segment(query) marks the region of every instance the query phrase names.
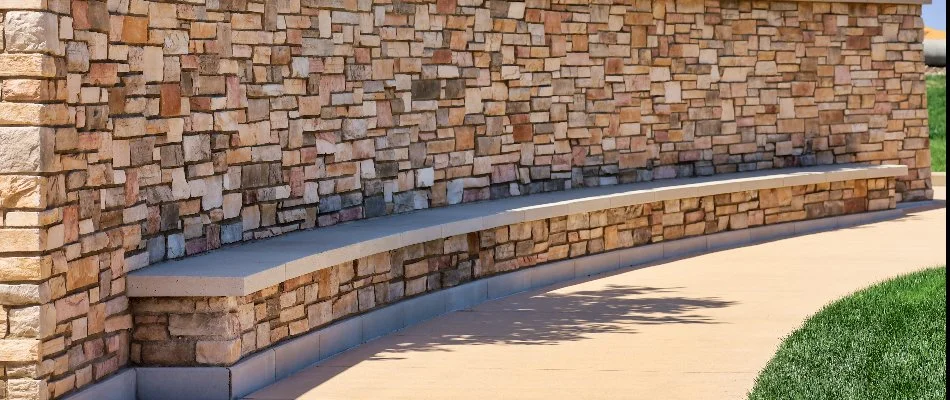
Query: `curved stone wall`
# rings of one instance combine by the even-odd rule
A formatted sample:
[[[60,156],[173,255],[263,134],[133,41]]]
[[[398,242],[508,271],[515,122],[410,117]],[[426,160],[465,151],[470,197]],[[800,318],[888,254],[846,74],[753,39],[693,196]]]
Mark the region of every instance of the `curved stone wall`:
[[[211,250],[227,244],[362,218],[444,205],[578,187],[736,171],[848,162],[901,163],[910,171],[895,183],[898,201],[931,197],[919,4],[723,0],[533,0],[527,1],[475,0],[0,0],[0,141],[0,302],[4,314],[0,358],[8,398],[58,397],[106,377],[128,363],[133,322],[123,276],[148,264]]]
[[[448,288],[486,277],[556,261],[711,234],[894,208],[894,178],[876,178],[733,192],[713,196],[691,197],[581,213],[514,224],[420,243],[346,262],[283,282],[245,296],[193,297],[141,297],[131,299],[135,321],[131,358],[137,366],[231,366],[246,355],[270,348],[275,344],[326,326],[334,322],[410,298]]]

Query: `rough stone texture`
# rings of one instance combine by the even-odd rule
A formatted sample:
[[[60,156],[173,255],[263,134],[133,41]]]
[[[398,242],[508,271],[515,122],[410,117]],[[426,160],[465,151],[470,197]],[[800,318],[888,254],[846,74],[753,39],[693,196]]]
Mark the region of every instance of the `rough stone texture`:
[[[666,241],[753,227],[887,209],[896,207],[896,181],[893,177],[788,187],[777,190],[756,190],[658,202],[527,222],[417,244],[348,262],[302,276],[243,297],[167,298],[132,298],[134,321],[131,357],[134,363],[155,366],[233,365],[240,358],[290,338],[321,328],[335,321],[418,295],[452,287],[472,280],[554,261]],[[167,357],[168,349],[176,349],[182,357]]]
[[[38,348],[39,341],[35,339],[24,340],[10,339],[0,340],[0,358],[6,361],[23,362],[35,361],[39,359]]]
[[[4,21],[5,50],[9,52],[44,52],[62,55],[62,43],[59,39],[58,18],[56,14],[46,12],[24,11],[10,11],[5,14]]]
[[[36,127],[0,127],[0,143],[3,143],[3,147],[0,151],[0,170],[5,173],[18,172],[43,172],[52,170],[52,162],[54,146],[54,130],[50,128]]]
[[[0,302],[8,321],[11,310],[40,306],[39,328],[16,331],[41,341],[40,362],[0,360],[7,396],[57,398],[107,377],[128,363],[133,320],[125,292],[125,273],[156,262],[196,254],[228,244],[363,218],[439,206],[577,187],[804,165],[854,162],[907,164],[911,173],[895,182],[897,201],[931,197],[920,6],[823,2],[658,0],[598,1],[565,0],[518,2],[495,0],[334,1],[264,0],[201,1],[0,0],[0,178],[1,292],[14,286],[42,288],[37,296],[12,296],[16,303]],[[379,296],[428,291],[429,280],[414,279],[391,289],[365,290],[314,308],[315,322],[384,303]],[[230,362],[230,355],[210,356],[210,348],[232,348],[234,337],[166,348],[166,358]],[[280,340],[281,332],[255,337],[262,344]],[[303,326],[273,324],[294,333]],[[517,244],[498,251],[518,254]],[[729,226],[749,225],[738,216]]]

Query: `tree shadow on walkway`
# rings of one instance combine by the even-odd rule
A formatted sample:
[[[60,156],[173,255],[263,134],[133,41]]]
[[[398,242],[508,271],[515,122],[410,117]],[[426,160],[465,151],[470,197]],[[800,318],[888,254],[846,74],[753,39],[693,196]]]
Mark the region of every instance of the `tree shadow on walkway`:
[[[620,285],[609,285],[602,289],[570,291],[552,291],[548,287],[543,293],[533,292],[517,295],[438,318],[394,334],[386,343],[385,349],[375,345],[370,360],[399,359],[393,354],[426,351],[451,351],[451,346],[466,345],[556,345],[563,342],[591,339],[597,334],[636,334],[639,326],[663,324],[712,324],[717,322],[703,314],[702,310],[728,307],[736,303],[716,298],[692,298],[677,295],[678,289]]]
[[[415,352],[452,352],[456,346],[483,345],[516,345],[549,346],[567,342],[596,339],[597,334],[636,334],[641,326],[664,324],[716,324],[715,319],[703,314],[704,310],[728,307],[737,303],[716,298],[694,298],[677,295],[678,287],[665,288],[619,285],[609,285],[602,289],[590,290],[570,290],[580,282],[575,281],[481,304],[475,308],[447,314],[357,347],[326,360],[289,378],[282,390],[285,395],[301,396],[317,388],[353,366],[368,362],[386,362],[405,358]]]

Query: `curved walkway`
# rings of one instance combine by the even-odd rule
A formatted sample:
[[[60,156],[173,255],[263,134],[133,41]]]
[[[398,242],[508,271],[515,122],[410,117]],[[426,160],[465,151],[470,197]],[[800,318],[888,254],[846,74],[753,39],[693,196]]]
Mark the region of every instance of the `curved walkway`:
[[[628,270],[592,280],[561,285],[523,293],[437,318],[350,350],[248,396],[247,399],[724,399],[742,399],[785,336],[823,305],[856,290],[895,275],[946,262],[946,208],[912,214],[900,219],[756,245]]]

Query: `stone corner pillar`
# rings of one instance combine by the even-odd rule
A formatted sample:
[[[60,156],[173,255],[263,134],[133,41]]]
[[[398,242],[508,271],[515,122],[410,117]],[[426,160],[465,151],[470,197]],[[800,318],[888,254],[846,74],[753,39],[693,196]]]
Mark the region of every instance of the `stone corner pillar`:
[[[929,200],[933,198],[933,189],[931,177],[931,160],[926,80],[926,68],[923,49],[924,23],[921,15],[923,6],[915,5],[914,13],[916,17],[912,19],[912,23],[901,27],[903,35],[898,38],[908,43],[904,57],[895,70],[899,74],[902,84],[902,95],[907,101],[899,102],[892,114],[892,123],[900,123],[904,134],[901,150],[897,152],[900,163],[908,166],[908,175],[897,179],[897,196],[899,202]]]
[[[62,230],[54,227],[62,222],[62,210],[56,203],[59,170],[54,154],[56,132],[66,127],[71,121],[63,96],[64,75],[62,66],[65,46],[60,37],[60,15],[49,9],[52,0],[0,0],[0,92],[0,399],[47,399],[50,394],[48,381],[53,365],[44,363],[47,354],[55,353],[63,338],[54,339],[55,323],[55,310],[50,300],[49,280],[54,271],[50,250],[62,246]]]

